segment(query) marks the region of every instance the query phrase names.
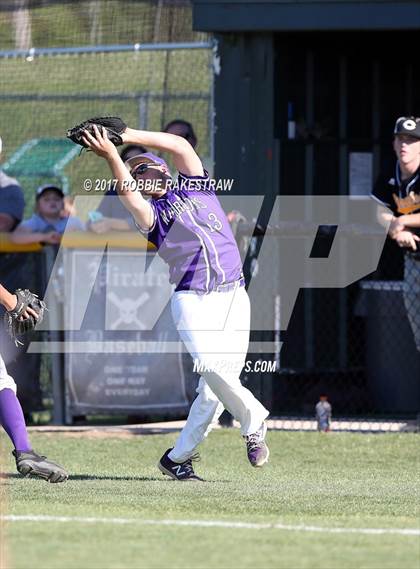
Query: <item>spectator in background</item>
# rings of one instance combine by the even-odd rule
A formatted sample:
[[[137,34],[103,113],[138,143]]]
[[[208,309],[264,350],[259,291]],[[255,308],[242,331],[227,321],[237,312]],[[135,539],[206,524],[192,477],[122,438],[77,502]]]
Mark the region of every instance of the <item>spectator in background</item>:
[[[136,229],[132,216],[128,213],[127,209],[123,206],[115,188],[111,188],[105,192],[104,197],[95,211],[89,213],[88,229],[94,233],[101,234],[113,231],[135,231]],[[119,153],[124,162],[136,155],[146,153],[148,149],[139,145],[128,145]]]
[[[25,205],[23,191],[16,179],[10,177],[3,172],[0,167],[0,232],[11,232],[23,218],[24,207]],[[0,157],[1,159],[2,145],[2,141],[0,137]]]
[[[52,185],[45,185],[38,188],[36,194],[36,201],[35,212],[30,219],[21,222],[12,233],[11,240],[15,243],[21,244],[36,243],[42,243],[55,244],[59,243],[64,231],[84,231],[85,227],[82,221],[76,217],[62,217],[61,213],[64,203],[64,192],[58,186]]]
[[[26,421],[31,421],[31,412],[43,409],[41,390],[39,378],[40,374],[40,354],[27,354],[23,349],[17,349],[6,332],[3,326],[0,326],[0,349],[3,358],[8,367],[9,374],[14,376],[21,393],[21,402],[24,412]],[[25,203],[23,190],[17,180],[8,176],[0,168],[0,232],[10,234],[23,219]],[[18,288],[30,288],[36,291],[36,272],[27,269],[27,263],[31,262],[31,258],[27,253],[1,252],[0,257],[0,271],[2,284],[12,291]],[[3,316],[4,308],[0,305],[0,321]],[[23,341],[25,345],[30,340],[26,336]],[[2,142],[0,137],[0,155],[2,148]],[[31,276],[29,281],[27,275]]]
[[[393,147],[398,161],[388,171],[380,175],[371,194],[374,199],[387,209],[380,212],[379,216],[384,225],[389,225],[388,231],[389,235],[404,251],[404,302],[417,348],[420,352],[420,117],[401,117],[395,122]]]
[[[164,132],[180,136],[188,141],[194,149],[197,145],[197,138],[194,131],[193,127],[191,123],[185,120],[181,119],[176,119],[171,121],[164,127],[163,132]]]

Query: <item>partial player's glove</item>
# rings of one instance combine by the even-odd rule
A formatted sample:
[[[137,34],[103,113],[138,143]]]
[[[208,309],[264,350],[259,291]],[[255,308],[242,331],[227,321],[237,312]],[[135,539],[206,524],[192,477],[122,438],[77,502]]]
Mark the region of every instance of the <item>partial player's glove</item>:
[[[74,142],[84,147],[87,147],[82,138],[86,129],[92,136],[95,136],[93,125],[97,125],[98,128],[103,127],[106,129],[109,140],[116,146],[123,144],[121,134],[126,130],[127,126],[121,118],[117,117],[96,117],[87,120],[67,131],[67,138],[71,139]]]
[[[44,301],[38,298],[38,296],[27,289],[17,289],[14,294],[16,295],[17,299],[16,307],[12,310],[5,313],[4,318],[5,324],[9,334],[14,341],[16,345],[22,344],[17,338],[17,336],[25,334],[34,329],[36,325],[42,322],[46,305]],[[30,314],[27,318],[22,315],[28,308],[30,308],[39,316],[36,318]]]

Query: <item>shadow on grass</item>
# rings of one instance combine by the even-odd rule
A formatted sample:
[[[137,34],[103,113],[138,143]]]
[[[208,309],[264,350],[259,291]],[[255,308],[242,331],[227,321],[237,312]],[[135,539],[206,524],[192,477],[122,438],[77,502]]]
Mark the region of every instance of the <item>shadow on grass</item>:
[[[84,475],[70,475],[69,480],[104,480],[127,481],[145,481],[156,482],[181,483],[167,476],[146,477],[136,476],[106,476]],[[204,480],[205,483],[230,483],[230,480],[222,480]],[[189,480],[185,480],[180,482],[183,483],[195,485],[200,481]]]
[[[125,476],[109,475],[98,475],[78,474],[74,475],[70,474],[68,481],[77,480],[100,480],[123,481],[162,481],[162,478],[158,477]],[[0,479],[24,479],[27,478],[17,473],[0,473]],[[34,476],[27,477],[33,479],[38,479],[44,481],[40,477]]]
[[[101,480],[124,481],[159,481],[163,480],[158,476],[154,477],[130,476],[106,475],[95,475],[81,474],[71,475],[70,473],[69,481],[74,480]]]
[[[178,481],[168,478],[170,477],[158,477],[160,476],[152,477],[133,476],[101,475],[77,474],[73,475],[71,473],[67,482],[76,481],[90,481],[99,480],[122,481],[158,482],[164,482],[175,483]],[[25,477],[17,473],[4,473],[0,473],[0,479],[6,480],[9,479],[22,479],[29,478],[33,480],[37,479],[44,483],[46,481],[39,477],[33,476]],[[231,483],[231,480],[222,480],[204,480],[205,483]],[[191,484],[195,484],[197,481],[184,481]]]

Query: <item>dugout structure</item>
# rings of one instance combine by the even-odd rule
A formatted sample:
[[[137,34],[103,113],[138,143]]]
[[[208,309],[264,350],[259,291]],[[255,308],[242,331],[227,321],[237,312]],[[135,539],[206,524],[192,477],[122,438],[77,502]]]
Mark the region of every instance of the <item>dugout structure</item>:
[[[359,2],[351,0],[256,1],[250,0],[193,0],[193,24],[195,30],[212,33],[216,41],[215,92],[215,172],[217,177],[235,177],[235,191],[241,194],[264,196],[264,210],[258,220],[265,227],[276,196],[350,196],[355,200],[369,200],[368,194],[379,171],[395,159],[391,145],[394,120],[401,115],[420,114],[420,71],[417,54],[420,13],[418,2],[387,0]],[[363,289],[357,283],[342,289],[302,289],[287,331],[282,330],[281,371],[272,377],[272,392],[278,395],[271,409],[276,413],[312,413],[320,391],[326,390],[334,401],[337,412],[360,414],[380,410],[376,403],[380,398],[382,367],[372,368],[378,359],[395,372],[393,380],[404,385],[405,401],[394,400],[392,412],[410,411],[414,416],[419,407],[417,362],[410,369],[392,364],[394,350],[407,362],[419,361],[411,338],[404,333],[406,323],[376,346],[380,352],[372,359],[372,337],[368,338],[378,320],[371,312],[360,309],[367,297],[371,300],[376,294],[375,307],[386,295],[388,311],[398,319],[407,317],[400,309],[400,292],[386,293],[373,289]],[[387,242],[377,271],[367,279],[399,282],[402,278],[402,254],[394,242]],[[267,376],[252,379],[264,391]],[[406,50],[403,61],[395,46],[404,44]],[[266,315],[268,321],[276,310],[272,303]]]

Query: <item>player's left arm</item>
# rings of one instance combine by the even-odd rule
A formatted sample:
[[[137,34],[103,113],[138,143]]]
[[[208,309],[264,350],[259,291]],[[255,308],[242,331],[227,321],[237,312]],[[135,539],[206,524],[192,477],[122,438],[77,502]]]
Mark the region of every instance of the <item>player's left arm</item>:
[[[409,228],[416,228],[420,227],[420,213],[413,213],[415,214],[403,215],[398,218],[399,223],[403,225],[404,227]]]
[[[125,131],[121,136],[125,144],[136,144],[154,148],[171,154],[175,166],[178,171],[188,176],[204,176],[204,171],[203,166],[199,157],[189,142],[185,139],[179,136],[169,133],[138,130],[127,127]]]
[[[387,231],[390,237],[394,239],[397,234],[401,231],[403,231],[405,226],[400,222],[401,217],[396,217],[392,211],[387,207],[383,205],[377,205],[377,220]]]

